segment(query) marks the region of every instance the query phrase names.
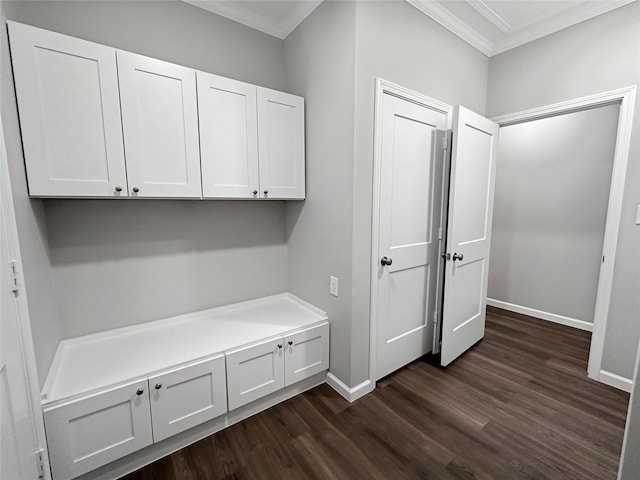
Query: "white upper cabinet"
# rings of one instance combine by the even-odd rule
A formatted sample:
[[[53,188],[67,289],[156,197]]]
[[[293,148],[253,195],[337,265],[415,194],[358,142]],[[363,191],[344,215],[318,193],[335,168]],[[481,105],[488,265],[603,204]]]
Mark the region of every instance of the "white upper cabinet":
[[[269,89],[257,87],[258,111],[259,164],[260,176],[260,196],[266,198],[289,199],[303,199],[305,195],[305,150],[304,127],[304,98]]]
[[[258,196],[259,183],[258,176],[258,150],[256,92],[256,86],[214,75],[197,71],[198,98],[203,198],[253,198]]]
[[[50,197],[62,196],[107,197],[126,195],[127,185],[126,180],[115,49],[13,22],[8,22],[12,59],[30,195]]]
[[[197,198],[201,195],[200,162],[198,132],[198,121],[195,70],[127,52],[117,51],[124,139],[130,195],[142,197]]]

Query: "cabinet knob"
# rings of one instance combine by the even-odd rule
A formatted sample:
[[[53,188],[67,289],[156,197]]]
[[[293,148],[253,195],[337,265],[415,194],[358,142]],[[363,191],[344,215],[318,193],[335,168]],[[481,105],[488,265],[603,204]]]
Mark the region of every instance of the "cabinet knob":
[[[132,190],[134,193],[138,193],[139,192],[139,188],[137,187],[133,187]]]
[[[265,198],[268,194],[268,190],[264,190],[263,192],[265,196]]]
[[[155,385],[155,389],[157,390],[161,389],[162,385],[161,383],[156,383]]]
[[[120,186],[116,186],[115,189],[116,192],[120,192],[124,189]]]
[[[283,345],[281,344],[279,344],[277,345],[279,349],[282,349]]]
[[[293,345],[293,341],[288,341],[288,345],[292,346]]]
[[[253,195],[257,195],[258,193],[257,189],[256,191],[255,189],[253,192]]]
[[[136,392],[136,395],[140,396],[141,395],[145,392],[144,391],[142,388],[138,388]]]

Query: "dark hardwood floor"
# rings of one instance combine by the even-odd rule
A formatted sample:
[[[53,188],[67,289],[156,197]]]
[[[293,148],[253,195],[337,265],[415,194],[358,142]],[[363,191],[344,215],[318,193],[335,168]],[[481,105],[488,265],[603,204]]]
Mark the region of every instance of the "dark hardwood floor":
[[[124,478],[131,480],[154,479],[495,479],[505,480],[528,479],[615,479],[622,442],[628,394],[587,379],[586,370],[590,337],[589,333],[489,307],[485,338],[445,370],[421,359],[382,380],[374,392],[350,405],[326,385],[318,387],[175,453]]]

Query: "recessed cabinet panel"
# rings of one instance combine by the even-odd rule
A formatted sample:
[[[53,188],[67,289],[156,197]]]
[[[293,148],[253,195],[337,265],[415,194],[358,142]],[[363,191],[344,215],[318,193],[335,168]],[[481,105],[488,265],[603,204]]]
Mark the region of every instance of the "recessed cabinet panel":
[[[223,414],[227,411],[225,363],[224,354],[217,357],[176,369],[166,373],[149,378],[154,441],[157,442]]]
[[[256,86],[214,75],[197,71],[200,140],[203,194],[204,198],[255,198],[259,189],[258,176],[257,116],[256,103]]]
[[[152,443],[152,430],[149,409],[148,382],[144,378],[105,392],[89,396],[46,410],[44,414],[53,478],[58,479],[72,478],[85,473],[131,453]]]
[[[126,194],[126,180],[115,49],[29,26],[8,22],[13,65],[30,196],[62,196],[112,197]]]
[[[227,371],[227,386],[229,410],[232,410],[276,391],[284,387],[284,357],[283,338],[275,339],[226,353]]]
[[[124,137],[130,195],[144,197],[201,198],[200,162],[195,70],[139,55],[118,51],[118,69],[120,85]]]
[[[285,337],[285,386],[288,386],[328,369],[329,367],[329,324],[327,323]]]
[[[259,156],[261,196],[265,198],[296,199],[304,199],[305,192],[304,98],[264,88],[258,86],[258,124]]]

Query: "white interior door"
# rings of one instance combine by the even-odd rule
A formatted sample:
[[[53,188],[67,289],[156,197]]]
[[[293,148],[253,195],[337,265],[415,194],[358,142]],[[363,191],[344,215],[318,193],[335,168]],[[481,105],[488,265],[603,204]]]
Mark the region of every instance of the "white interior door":
[[[378,294],[376,360],[376,379],[380,378],[429,352],[432,346],[434,313],[436,309],[436,294],[439,258],[439,231],[441,224],[442,177],[445,154],[443,143],[447,120],[447,114],[385,93],[381,104],[382,137],[380,167],[380,204],[377,290]]]
[[[192,69],[131,53],[118,51],[117,56],[125,150],[129,192],[131,196],[146,197],[201,198],[200,154],[199,150],[196,84],[196,73]]]
[[[258,138],[257,123],[256,86],[203,72],[197,72],[199,119],[203,198],[257,198],[259,193],[258,166]]]
[[[484,336],[486,300],[497,149],[499,125],[459,105],[454,111],[453,124],[453,142],[451,162],[449,192],[449,206],[447,226],[447,258],[445,270],[441,354],[441,364],[445,367]]]
[[[31,408],[31,402],[27,380],[26,368],[21,347],[20,324],[15,295],[12,289],[13,279],[7,232],[5,205],[0,210],[1,216],[0,221],[2,230],[0,239],[1,261],[0,337],[0,479],[11,479],[36,480],[39,474],[36,459],[37,442]]]

